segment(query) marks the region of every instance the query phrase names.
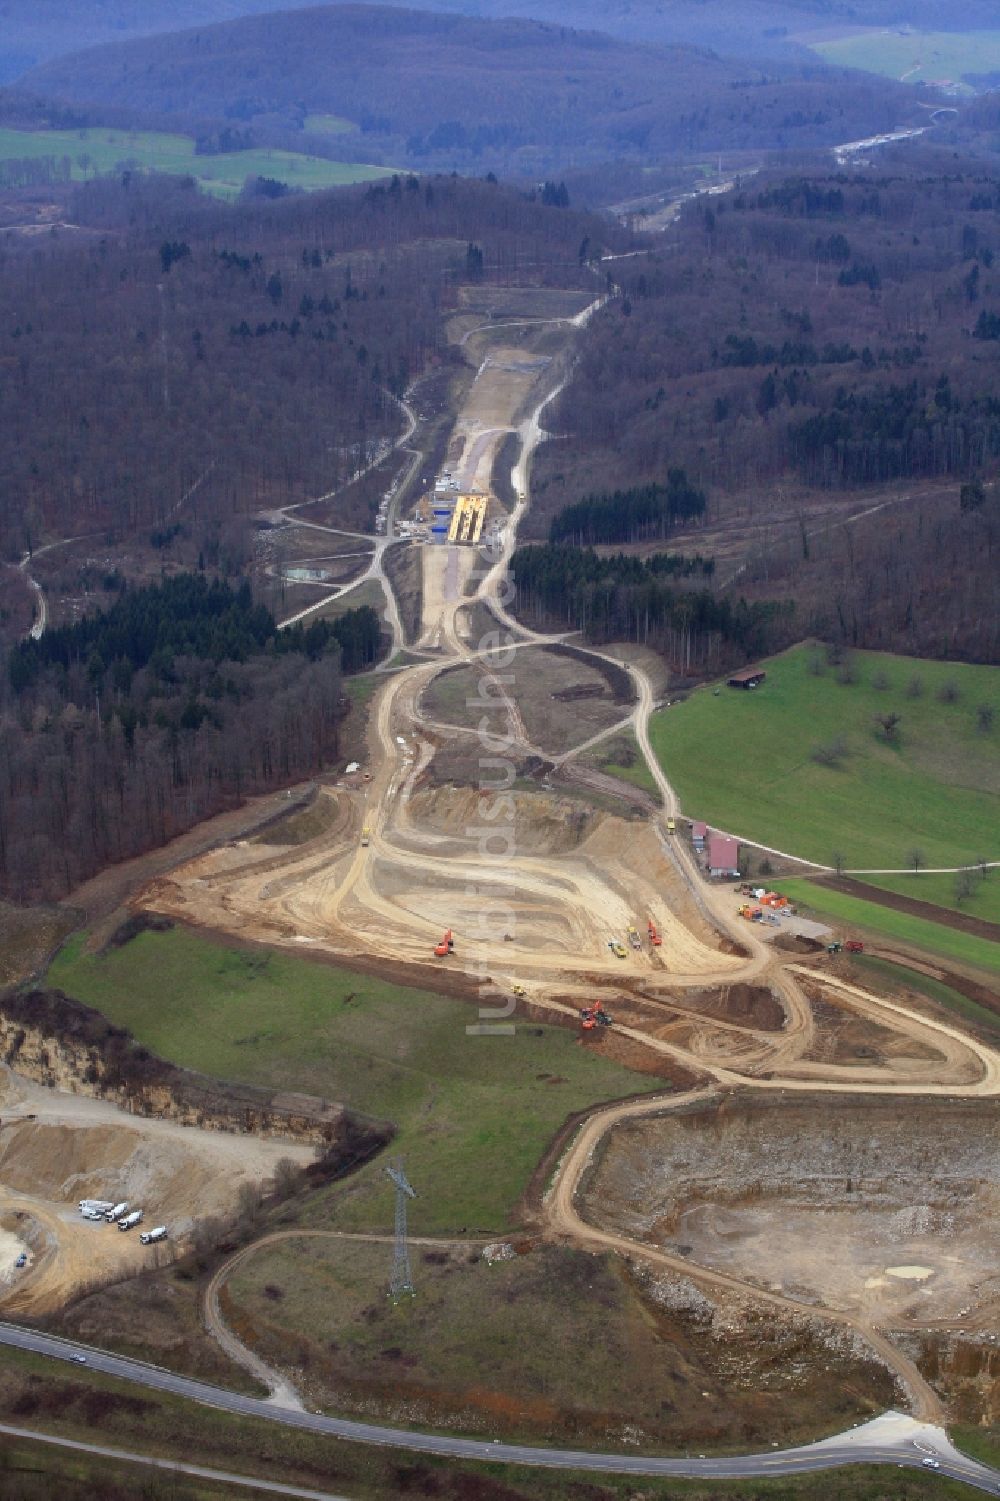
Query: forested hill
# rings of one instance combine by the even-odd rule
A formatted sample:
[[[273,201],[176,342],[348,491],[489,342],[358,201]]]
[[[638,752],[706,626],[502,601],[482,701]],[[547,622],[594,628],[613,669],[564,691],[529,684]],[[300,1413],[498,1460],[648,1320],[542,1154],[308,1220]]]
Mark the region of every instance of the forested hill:
[[[713,0],[709,6],[704,0],[621,0],[609,6],[604,0],[519,0],[515,8],[509,0],[428,0],[427,10],[463,13],[485,18],[519,14],[554,24],[599,28],[626,40],[707,47],[724,54],[755,58],[792,56],[801,51],[800,34],[835,24],[878,26],[907,23],[922,29],[984,28],[996,25],[995,0],[966,0],[959,17],[951,0],[865,0],[862,17],[856,0]],[[66,53],[130,37],[206,25],[280,8],[273,0],[142,0],[86,0],[7,0],[2,9],[6,35],[0,39],[0,81],[11,79],[31,66]],[[281,10],[304,8],[313,0],[279,0]]]
[[[763,70],[704,50],[629,44],[602,34],[520,19],[492,20],[367,5],[347,5],[275,13],[150,39],[137,39],[60,59],[27,73],[23,86],[46,96],[176,115],[220,116],[300,129],[313,112],[348,117],[395,162],[467,169],[476,165],[534,173],[569,163],[709,148],[788,147],[828,144],[892,127],[916,107],[916,95],[903,85],[817,66]]]
[[[0,691],[0,894],[24,901],[60,897],[105,865],[142,853],[247,797],[324,771],[338,752],[342,671],[370,667],[379,653],[380,627],[376,611],[364,606],[335,620],[278,632],[270,613],[254,603],[247,583],[236,589],[198,574],[179,574],[158,585],[126,591],[109,610],[14,647]]]
[[[874,648],[993,660],[999,646],[995,570],[1000,538],[1000,181],[978,162],[911,146],[884,167],[811,175],[762,174],[730,194],[689,206],[672,227],[666,248],[615,262],[621,293],[595,319],[550,424],[569,440],[541,447],[532,470],[534,498],[521,535],[632,543],[664,534],[638,502],[677,467],[708,497],[696,545],[718,552],[718,534],[742,537],[738,588],[765,599],[787,591],[799,601],[802,628]],[[610,537],[608,491],[635,497]]]
[[[532,283],[594,287],[593,275],[579,263],[579,246],[626,245],[622,229],[481,180],[396,178],[381,186],[223,205],[176,181],[126,173],[71,191],[64,214],[79,230],[6,241],[0,289],[0,370],[13,373],[0,382],[0,556],[13,559],[47,541],[102,530],[111,541],[179,519],[188,537],[190,560],[243,562],[233,532],[252,512],[333,491],[401,429],[398,399],[414,378],[449,357],[443,314],[459,298],[462,282],[525,274]],[[345,500],[341,524],[360,530],[374,520],[375,500]]]

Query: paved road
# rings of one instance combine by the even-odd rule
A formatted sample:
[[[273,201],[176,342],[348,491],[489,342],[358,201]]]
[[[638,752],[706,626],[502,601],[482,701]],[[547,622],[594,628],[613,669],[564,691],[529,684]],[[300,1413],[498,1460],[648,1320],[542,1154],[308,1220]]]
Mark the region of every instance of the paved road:
[[[278,1407],[269,1401],[215,1387],[139,1361],[10,1324],[0,1323],[0,1343],[72,1363],[82,1355],[90,1369],[239,1415],[258,1418],[339,1438],[463,1460],[492,1461],[608,1473],[705,1478],[776,1477],[864,1462],[920,1468],[926,1456],[937,1456],[941,1472],[986,1494],[1000,1494],[1000,1473],[964,1456],[952,1447],[942,1429],[890,1413],[862,1427],[819,1443],[781,1451],[720,1458],[670,1458],[519,1445],[405,1430]]]

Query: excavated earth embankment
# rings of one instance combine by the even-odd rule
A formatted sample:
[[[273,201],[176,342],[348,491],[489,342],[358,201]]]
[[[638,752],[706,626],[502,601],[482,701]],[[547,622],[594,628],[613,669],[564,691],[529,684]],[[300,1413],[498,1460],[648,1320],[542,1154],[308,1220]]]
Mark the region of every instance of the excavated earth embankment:
[[[596,1223],[799,1301],[863,1315],[873,1321],[918,1326],[969,1317],[1000,1295],[992,1230],[1000,1208],[1000,1102],[921,1099],[918,1110],[906,1097],[796,1097],[724,1099],[616,1127],[609,1135],[584,1191],[584,1216]]]

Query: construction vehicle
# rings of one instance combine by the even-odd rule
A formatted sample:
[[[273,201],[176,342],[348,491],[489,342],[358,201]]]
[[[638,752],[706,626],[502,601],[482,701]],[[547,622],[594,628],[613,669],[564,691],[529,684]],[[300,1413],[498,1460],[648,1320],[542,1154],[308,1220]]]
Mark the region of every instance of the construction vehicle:
[[[448,929],[444,934],[441,940],[435,948],[434,952],[437,957],[446,957],[454,952],[454,943],[452,930]]]
[[[666,821],[666,829],[668,834],[673,835],[676,831],[676,825],[675,821],[672,817],[668,817]]]
[[[657,947],[661,946],[662,940],[660,935],[652,918],[653,917],[649,917],[648,922],[648,937],[652,946]]]
[[[762,911],[760,907],[747,904],[742,904],[738,910],[738,915],[749,921],[761,921],[762,917]]]
[[[525,997],[527,993],[525,987],[517,983],[511,984],[511,992],[516,997]]]
[[[830,954],[838,954],[842,952],[843,946],[840,941],[835,941],[827,944],[827,952]]]
[[[617,958],[623,960],[627,958],[627,949],[618,939],[613,939],[608,941],[609,948]]]
[[[361,831],[361,838],[360,842],[362,847],[368,847],[370,842],[371,832],[370,826],[366,824]]]
[[[146,1245],[155,1243],[163,1240],[167,1238],[167,1228],[164,1226],[159,1226],[147,1232],[142,1232],[139,1238],[141,1244]]]
[[[612,1023],[612,1017],[596,1000],[591,1006],[580,1009],[581,1026],[584,1031],[591,1031],[599,1027],[609,1027]]]
[[[847,953],[864,953],[864,942],[857,940],[848,940],[844,946]]]
[[[79,1210],[81,1214],[86,1214],[89,1212],[95,1212],[98,1216],[103,1217],[114,1207],[114,1201],[107,1201],[92,1199],[82,1199],[79,1203]]]
[[[627,935],[629,943],[634,950],[641,950],[641,941],[639,933],[635,926],[630,923],[627,928]]]
[[[143,1210],[137,1210],[128,1214],[123,1218],[119,1220],[118,1225],[119,1230],[124,1232],[129,1231],[137,1226],[143,1219]]]
[[[129,1208],[128,1201],[123,1201],[111,1207],[106,1213],[105,1219],[110,1223],[121,1220],[123,1216],[127,1215]]]

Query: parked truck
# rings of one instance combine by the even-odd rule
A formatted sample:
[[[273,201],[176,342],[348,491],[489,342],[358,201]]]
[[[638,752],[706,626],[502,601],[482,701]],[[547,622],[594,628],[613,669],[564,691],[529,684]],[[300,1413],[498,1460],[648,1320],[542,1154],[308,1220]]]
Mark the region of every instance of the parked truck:
[[[103,1217],[110,1210],[114,1207],[114,1201],[107,1201],[92,1199],[83,1199],[79,1201],[79,1209],[80,1213],[85,1215],[89,1212],[95,1212],[98,1216]]]
[[[121,1201],[106,1211],[106,1218],[109,1223],[119,1221],[128,1213],[129,1209],[128,1201]]]
[[[159,1226],[147,1232],[142,1232],[139,1238],[141,1244],[146,1245],[155,1243],[163,1240],[167,1238],[167,1228],[164,1226]]]
[[[118,1227],[120,1231],[128,1231],[137,1226],[143,1219],[143,1210],[135,1210],[128,1214],[118,1222]]]

